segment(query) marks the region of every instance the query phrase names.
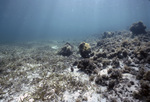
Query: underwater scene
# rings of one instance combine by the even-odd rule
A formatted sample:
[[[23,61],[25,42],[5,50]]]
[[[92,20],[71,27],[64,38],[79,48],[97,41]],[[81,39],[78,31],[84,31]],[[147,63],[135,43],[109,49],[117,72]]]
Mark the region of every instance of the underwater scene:
[[[150,102],[150,0],[0,0],[0,102]]]

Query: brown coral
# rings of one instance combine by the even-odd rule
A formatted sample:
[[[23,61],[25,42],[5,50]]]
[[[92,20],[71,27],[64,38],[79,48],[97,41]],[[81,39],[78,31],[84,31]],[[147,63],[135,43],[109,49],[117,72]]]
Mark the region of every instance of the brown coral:
[[[91,48],[89,44],[84,42],[79,45],[79,49],[80,55],[84,58],[89,58],[91,55]]]

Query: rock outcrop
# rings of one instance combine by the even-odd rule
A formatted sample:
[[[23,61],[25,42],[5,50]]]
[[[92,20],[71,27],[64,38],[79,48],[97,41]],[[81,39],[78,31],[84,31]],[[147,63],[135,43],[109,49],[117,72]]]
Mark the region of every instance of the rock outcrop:
[[[90,44],[84,42],[79,45],[79,49],[80,55],[84,58],[89,58],[91,55],[91,48]]]
[[[69,56],[74,52],[72,50],[73,48],[70,43],[66,43],[64,47],[62,48],[61,49],[58,53],[60,55],[65,56]]]
[[[135,23],[130,27],[130,31],[131,31],[133,35],[145,34],[146,33],[145,28],[146,30],[146,26],[142,23],[144,22],[138,21],[140,22]]]

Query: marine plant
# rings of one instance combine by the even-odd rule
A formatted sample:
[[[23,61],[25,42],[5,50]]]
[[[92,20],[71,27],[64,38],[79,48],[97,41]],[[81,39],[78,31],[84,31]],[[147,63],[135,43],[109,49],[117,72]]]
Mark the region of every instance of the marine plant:
[[[35,101],[58,101],[63,100],[63,93],[66,91],[70,92],[74,92],[76,90],[83,90],[83,91],[87,90],[87,87],[85,83],[84,83],[79,80],[77,80],[70,74],[67,75],[62,73],[63,74],[59,73],[56,72],[51,74],[47,77],[45,77],[45,79],[40,82],[41,84],[40,86],[36,87],[35,93],[34,91],[28,98],[28,100],[33,99]]]

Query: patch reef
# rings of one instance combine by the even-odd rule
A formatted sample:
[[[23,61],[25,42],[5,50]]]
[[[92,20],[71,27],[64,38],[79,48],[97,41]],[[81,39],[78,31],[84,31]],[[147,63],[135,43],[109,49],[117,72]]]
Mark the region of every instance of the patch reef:
[[[102,34],[95,35],[95,38],[90,38],[85,40],[85,42],[77,41],[70,41],[69,43],[64,41],[31,42],[10,44],[0,44],[0,101],[5,102],[150,102],[150,31],[145,31],[146,27],[141,21],[136,23],[135,23],[130,27],[130,31],[117,31],[111,32],[107,31]]]

